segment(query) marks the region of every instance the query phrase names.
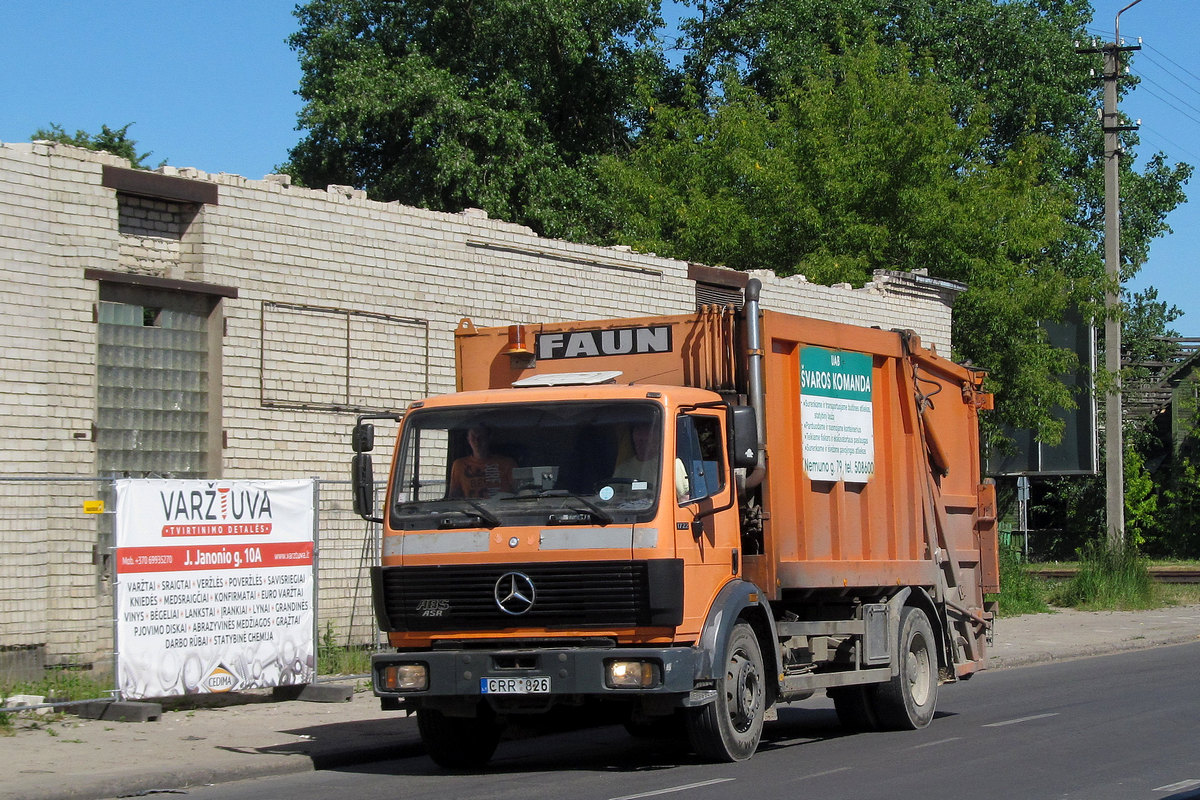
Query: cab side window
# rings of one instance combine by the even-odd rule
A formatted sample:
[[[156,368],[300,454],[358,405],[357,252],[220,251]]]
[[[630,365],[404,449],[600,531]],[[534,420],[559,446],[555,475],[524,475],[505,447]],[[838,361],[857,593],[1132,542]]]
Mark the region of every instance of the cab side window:
[[[677,422],[676,493],[681,504],[707,498],[719,492],[725,486],[724,462],[720,423],[717,417],[695,414],[679,416]]]

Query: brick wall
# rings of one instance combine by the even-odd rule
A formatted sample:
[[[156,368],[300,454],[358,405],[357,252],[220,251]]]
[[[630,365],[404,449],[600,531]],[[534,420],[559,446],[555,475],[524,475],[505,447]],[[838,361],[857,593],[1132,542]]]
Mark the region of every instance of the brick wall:
[[[96,326],[92,319],[99,286],[84,270],[103,270],[237,288],[237,297],[221,300],[219,430],[221,472],[226,478],[344,478],[348,472],[348,435],[355,408],[400,409],[418,396],[454,389],[453,331],[463,316],[480,325],[685,313],[694,308],[695,290],[686,263],[645,254],[538,238],[527,228],[499,221],[473,210],[453,215],[367,200],[362,192],[338,186],[324,192],[292,187],[283,175],[255,179],[164,167],[159,173],[217,187],[215,204],[120,194],[102,184],[103,168],[129,166],[122,159],[58,144],[0,144],[0,300],[5,304],[0,329],[5,346],[0,401],[0,475],[95,478],[96,465],[91,430],[96,404]],[[48,661],[86,658],[111,646],[107,588],[93,554],[102,525],[69,506],[45,521],[38,497],[16,491],[13,503],[34,503],[22,530],[0,529],[0,587],[52,596],[55,607],[34,625],[0,615],[0,646],[47,643]],[[864,288],[824,287],[756,272],[764,284],[763,307],[843,322],[914,329],[948,355],[952,289],[902,275],[882,274]],[[351,536],[328,561],[340,565],[323,586],[344,586],[336,596],[322,589],[322,613],[342,630],[352,609],[365,631],[373,627],[355,573],[360,540]],[[329,515],[346,515],[349,495],[329,499]],[[62,621],[82,608],[96,613],[78,624]],[[33,539],[46,552],[39,565],[28,543]]]

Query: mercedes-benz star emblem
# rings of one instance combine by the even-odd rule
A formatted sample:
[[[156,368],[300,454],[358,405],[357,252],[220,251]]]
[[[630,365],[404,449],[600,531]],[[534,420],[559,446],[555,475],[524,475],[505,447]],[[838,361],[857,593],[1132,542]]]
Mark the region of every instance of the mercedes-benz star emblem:
[[[530,578],[521,572],[508,572],[501,576],[496,582],[494,589],[494,596],[498,607],[507,614],[516,616],[526,613],[533,607],[535,600],[535,588]]]

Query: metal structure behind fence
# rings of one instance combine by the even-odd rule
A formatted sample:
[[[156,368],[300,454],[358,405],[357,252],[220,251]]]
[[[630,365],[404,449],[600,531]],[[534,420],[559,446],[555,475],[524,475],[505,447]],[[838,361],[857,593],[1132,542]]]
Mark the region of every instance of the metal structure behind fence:
[[[113,670],[114,585],[113,558],[114,478],[65,478],[0,476],[0,690],[42,679],[46,668],[81,668],[107,677]],[[374,620],[368,568],[378,560],[380,530],[354,514],[349,481],[317,481],[317,645],[375,648],[382,642]],[[97,513],[96,500],[104,503],[102,512]]]
[[[318,639],[340,646],[353,647],[380,646],[382,639],[375,621],[368,570],[379,561],[381,529],[379,525],[366,522],[353,511],[350,481],[317,481],[319,502],[317,510],[318,548],[318,572],[316,582],[318,594]]]

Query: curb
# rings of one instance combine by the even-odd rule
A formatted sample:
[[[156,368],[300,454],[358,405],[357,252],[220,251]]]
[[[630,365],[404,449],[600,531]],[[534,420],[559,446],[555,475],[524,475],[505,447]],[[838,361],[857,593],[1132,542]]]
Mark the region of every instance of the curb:
[[[1010,656],[989,656],[988,670],[1000,670],[1048,664],[1150,649],[1167,646],[1174,646],[1192,643],[1200,640],[1200,634],[1180,634],[1161,638],[1151,639],[1116,641],[1107,644],[1078,647],[1068,653],[1059,653],[1047,650],[1027,652]]]

